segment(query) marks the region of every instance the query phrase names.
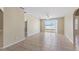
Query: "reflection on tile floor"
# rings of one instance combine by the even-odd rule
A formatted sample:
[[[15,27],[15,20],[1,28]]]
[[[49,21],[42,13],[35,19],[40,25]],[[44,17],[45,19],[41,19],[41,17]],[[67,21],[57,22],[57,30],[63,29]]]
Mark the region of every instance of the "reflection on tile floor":
[[[35,35],[28,37],[23,41],[16,44],[5,49],[2,49],[2,51],[74,51],[75,49],[72,43],[65,37],[63,36],[65,35],[63,35],[52,33],[44,32],[46,33],[39,33]]]

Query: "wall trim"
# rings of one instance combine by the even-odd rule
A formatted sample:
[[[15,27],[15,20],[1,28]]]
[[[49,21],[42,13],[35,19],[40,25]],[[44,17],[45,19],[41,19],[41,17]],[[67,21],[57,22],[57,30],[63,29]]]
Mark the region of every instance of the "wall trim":
[[[31,36],[41,32],[39,31],[40,32],[30,33],[32,34],[27,34],[27,36]]]
[[[66,36],[66,37],[73,45],[73,41],[71,40],[69,40],[71,39]]]
[[[21,40],[8,45],[4,46],[3,46],[2,50],[3,49],[16,44],[24,40],[25,40],[25,38]]]
[[[73,44],[73,41],[69,39],[68,40]]]
[[[3,49],[16,44],[24,40],[25,40],[25,38],[21,40],[10,44],[2,47],[1,49]],[[34,33],[33,33],[27,36],[31,36],[40,32],[36,32]]]

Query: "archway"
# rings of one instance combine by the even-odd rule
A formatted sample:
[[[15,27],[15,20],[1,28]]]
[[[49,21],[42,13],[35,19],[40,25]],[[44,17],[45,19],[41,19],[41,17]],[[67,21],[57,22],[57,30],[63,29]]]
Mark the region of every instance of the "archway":
[[[79,8],[74,12],[73,19],[73,27],[74,33],[73,31],[74,35],[73,38],[74,36],[74,40],[73,43],[74,41],[74,46],[77,48],[79,48]]]

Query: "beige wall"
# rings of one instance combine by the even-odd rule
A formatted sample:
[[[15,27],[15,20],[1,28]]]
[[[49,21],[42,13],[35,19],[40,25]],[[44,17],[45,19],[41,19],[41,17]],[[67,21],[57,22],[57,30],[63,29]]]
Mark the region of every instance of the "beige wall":
[[[25,26],[23,25],[25,25],[24,20],[24,12],[21,8],[13,7],[9,7],[11,8],[7,7],[5,8],[4,9],[4,47],[6,47],[16,43],[24,39],[24,30]]]
[[[57,25],[58,29],[57,27],[58,31],[57,29],[58,34],[64,34],[64,17],[60,18],[58,20],[58,27]]]
[[[40,19],[40,32],[44,32],[45,31],[44,24],[44,19]]]
[[[26,17],[27,25],[27,36],[30,36],[40,32],[40,20],[35,18],[35,17],[29,14],[26,14],[25,17]]]

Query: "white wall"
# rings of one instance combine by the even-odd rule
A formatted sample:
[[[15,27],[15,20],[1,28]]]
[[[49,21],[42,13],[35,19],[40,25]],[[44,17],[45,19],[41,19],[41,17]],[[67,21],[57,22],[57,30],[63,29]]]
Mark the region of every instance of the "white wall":
[[[73,15],[69,15],[65,16],[64,24],[65,23],[64,25],[66,26],[64,26],[65,28],[65,35],[73,44]]]
[[[9,7],[11,8],[7,7],[5,8],[4,9],[4,47],[6,47],[16,43],[22,40],[24,40],[24,30],[25,26],[24,19],[24,11],[22,9],[15,7]]]
[[[35,17],[29,14],[27,14],[25,15],[27,22],[27,36],[30,36],[40,32],[40,20],[35,18]]]

